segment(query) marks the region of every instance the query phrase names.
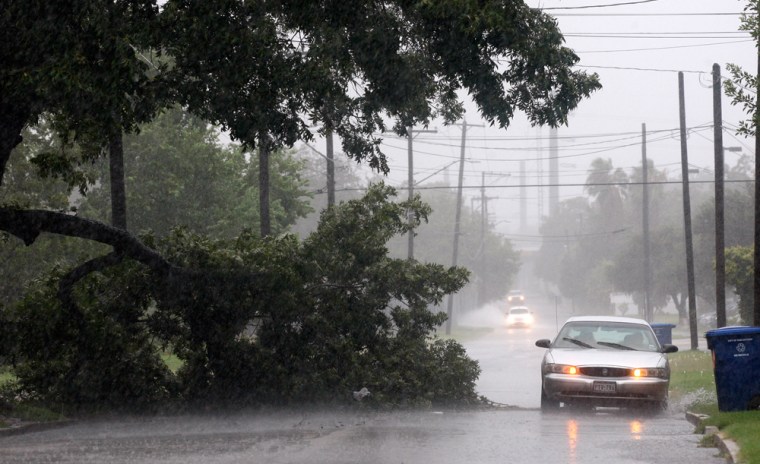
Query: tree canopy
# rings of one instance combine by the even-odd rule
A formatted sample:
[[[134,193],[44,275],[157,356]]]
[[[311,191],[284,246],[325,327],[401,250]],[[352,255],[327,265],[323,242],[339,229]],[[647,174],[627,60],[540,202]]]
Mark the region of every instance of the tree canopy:
[[[37,0],[23,3],[6,2],[1,23],[6,45],[0,58],[6,64],[0,72],[0,128],[6,136],[0,151],[0,175],[23,128],[45,112],[61,115],[62,133],[74,132],[80,139],[87,134],[133,128],[136,123],[152,117],[157,107],[171,100],[187,106],[195,114],[230,130],[233,137],[253,147],[264,133],[279,145],[291,146],[297,139],[311,139],[314,121],[339,133],[346,153],[383,171],[388,170],[373,135],[386,127],[382,115],[390,115],[397,131],[439,115],[450,121],[460,117],[462,109],[457,92],[466,88],[487,120],[506,128],[517,109],[526,113],[533,123],[555,125],[566,122],[568,112],[599,86],[596,76],[572,69],[578,58],[564,43],[554,18],[521,2],[494,0],[483,2],[354,2],[345,5],[332,2],[277,2],[209,1],[199,2],[127,0],[104,4],[90,0],[51,3]]]
[[[0,148],[0,186],[4,181],[12,151],[23,141],[23,129],[48,119],[62,143],[32,160],[43,174],[60,177],[86,194],[89,184],[81,169],[106,153],[116,138],[137,132],[165,109],[179,107],[204,121],[222,127],[251,154],[258,148],[260,171],[268,175],[268,153],[330,130],[339,136],[346,155],[385,174],[389,169],[377,139],[388,126],[403,135],[407,126],[427,123],[438,116],[451,123],[464,113],[460,95],[471,94],[485,120],[505,128],[519,110],[533,123],[555,126],[566,122],[568,113],[600,86],[596,75],[572,70],[579,58],[566,46],[554,18],[521,2],[503,0],[415,2],[405,0],[337,2],[203,0],[27,1],[3,0],[0,18]],[[225,383],[225,362],[242,362],[260,356],[259,348],[224,344],[258,308],[274,303],[255,291],[255,285],[311,284],[320,289],[329,270],[290,247],[242,235],[238,239],[249,247],[271,251],[247,268],[230,256],[230,251],[203,238],[185,240],[183,235],[166,245],[95,220],[35,205],[32,210],[0,199],[0,229],[30,245],[47,233],[83,239],[113,248],[111,252],[56,274],[57,289],[45,283],[26,307],[66,313],[62,334],[74,343],[60,354],[74,357],[73,374],[97,372],[102,366],[78,355],[95,347],[76,338],[94,319],[103,320],[110,304],[98,305],[97,300],[112,301],[116,318],[126,317],[128,324],[115,326],[126,350],[147,341],[134,326],[144,321],[130,310],[150,310],[146,292],[129,293],[136,306],[129,308],[113,294],[92,293],[73,284],[107,283],[124,271],[125,285],[133,290],[150,284],[161,316],[189,318],[172,328],[186,336],[188,371],[188,389],[198,393]],[[333,263],[339,278],[364,278],[335,287],[334,298],[351,319],[357,291],[376,305],[371,316],[380,321],[379,306],[390,313],[397,340],[386,347],[392,355],[403,346],[429,350],[420,340],[441,318],[421,310],[464,284],[462,270],[384,260],[377,234],[410,233],[405,220],[399,225],[398,210],[386,204],[388,192],[373,192],[363,205],[354,203],[330,214],[342,215],[324,223],[322,233],[354,253],[337,248],[346,263]],[[280,348],[281,337],[300,327],[319,328],[308,313],[283,321],[273,312],[268,320],[275,329],[267,333],[278,356],[300,355]],[[219,296],[234,290],[246,292],[241,316]],[[445,344],[425,359],[432,368],[457,347]],[[145,375],[161,377],[166,373],[140,361],[151,357],[142,355],[132,358]],[[295,256],[299,259],[278,284],[267,280]],[[355,343],[340,353],[354,357],[365,348]],[[216,182],[205,191],[213,198],[227,187]],[[390,304],[385,294],[407,301],[408,309]],[[313,273],[303,281],[294,279],[301,265]],[[60,307],[34,303],[54,294]],[[356,227],[363,219],[378,229],[369,231]],[[477,370],[464,361],[466,380]],[[283,205],[282,214],[292,214],[297,204]],[[144,171],[136,182],[150,184],[150,177]],[[395,285],[378,293],[384,278]],[[52,376],[63,365],[51,360]],[[305,357],[302,366],[320,365]],[[392,225],[374,221],[377,213]],[[43,343],[28,347],[33,354]],[[220,355],[222,346],[232,358]]]

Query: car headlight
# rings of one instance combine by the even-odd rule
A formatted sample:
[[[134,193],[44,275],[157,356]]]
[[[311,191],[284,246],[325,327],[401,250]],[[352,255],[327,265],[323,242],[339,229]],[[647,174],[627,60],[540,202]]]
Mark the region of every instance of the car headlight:
[[[558,373],[570,375],[578,375],[579,371],[578,367],[573,365],[559,364],[549,363],[545,365],[544,370],[545,373]]]
[[[666,370],[663,368],[637,368],[631,370],[631,375],[634,377],[649,377],[666,378]]]

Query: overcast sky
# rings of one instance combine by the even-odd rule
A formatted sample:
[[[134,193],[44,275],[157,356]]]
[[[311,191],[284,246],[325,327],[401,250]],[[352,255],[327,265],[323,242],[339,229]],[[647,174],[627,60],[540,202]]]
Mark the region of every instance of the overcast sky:
[[[567,43],[580,57],[579,68],[599,74],[603,88],[581,103],[569,118],[569,127],[559,128],[559,201],[581,193],[581,188],[569,186],[585,182],[590,162],[597,157],[610,158],[615,166],[625,168],[627,172],[641,163],[641,129],[644,122],[648,133],[647,155],[659,169],[666,169],[671,179],[680,177],[680,156],[678,97],[678,71],[684,71],[686,124],[689,128],[688,147],[690,165],[713,170],[713,152],[711,68],[714,62],[720,65],[723,76],[727,76],[726,63],[734,63],[753,73],[757,67],[757,52],[750,36],[738,30],[745,0],[528,0],[528,4],[556,16]],[[531,127],[520,113],[509,128],[472,127],[468,129],[464,183],[467,195],[478,195],[483,171],[487,172],[488,195],[500,198],[489,203],[490,221],[498,224],[501,232],[519,238],[518,224],[520,169],[520,160],[525,160],[527,185],[548,184],[549,130]],[[414,168],[416,181],[423,179],[460,158],[461,126],[446,127],[435,122],[429,129],[437,129],[437,134],[418,134],[414,140]],[[390,136],[386,138],[383,147],[388,156],[391,170],[387,180],[390,185],[403,186],[407,179],[407,141]],[[722,108],[725,127],[724,146],[742,146],[744,153],[754,155],[754,141],[735,136],[732,129],[747,116],[724,97]],[[526,194],[530,224],[537,224],[541,204],[545,215],[548,210],[548,189],[528,188]],[[469,124],[483,124],[474,105],[469,104],[466,118]],[[456,184],[457,165],[453,164],[448,171],[451,184]],[[444,170],[419,184],[444,180]],[[726,164],[735,164],[738,153],[726,152]]]

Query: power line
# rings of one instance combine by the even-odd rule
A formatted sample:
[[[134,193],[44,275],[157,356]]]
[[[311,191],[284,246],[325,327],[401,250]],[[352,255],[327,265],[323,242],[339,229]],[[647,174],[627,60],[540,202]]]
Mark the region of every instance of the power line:
[[[576,65],[581,68],[600,69],[606,69],[629,70],[647,71],[660,72],[679,72],[697,74],[706,74],[710,72],[706,71],[682,70],[671,69],[651,68],[630,67],[614,66],[584,65]]]
[[[686,13],[562,13],[552,14],[552,16],[558,16],[570,17],[574,16],[579,17],[657,17],[664,16],[664,17],[673,16],[740,16],[745,13],[737,12],[688,12]]]
[[[548,184],[544,183],[540,184],[489,185],[484,188],[489,189],[502,189],[523,188],[544,188],[552,186],[561,187],[571,187],[606,186],[610,187],[631,186],[637,186],[644,185],[645,182],[635,181],[629,182],[589,183],[562,183]],[[668,180],[666,181],[648,181],[646,185],[673,185],[682,186],[682,180]],[[452,190],[457,188],[450,186],[415,186],[415,190]],[[755,179],[735,179],[731,180],[727,179],[724,183],[754,183]],[[690,184],[712,184],[716,181],[711,180],[690,180]],[[367,187],[336,189],[336,191],[366,191]],[[483,185],[463,185],[462,188],[470,190],[483,189]],[[393,186],[394,189],[402,191],[408,188],[404,186]]]
[[[503,234],[507,237],[514,237],[537,238],[559,239],[576,238],[611,235],[616,234],[630,230],[630,226],[626,227],[620,228],[614,230],[579,234],[548,235],[540,235],[518,234]]]
[[[728,41],[716,42],[700,44],[684,45],[672,46],[650,47],[626,49],[596,50],[576,51],[577,54],[598,53],[609,53],[628,52],[645,51],[662,50],[673,49],[692,48],[740,43],[751,42],[755,42],[751,39],[748,40]]]
[[[556,10],[572,10],[581,9],[600,8],[621,6],[637,4],[650,3],[658,0],[638,0],[636,1],[623,2],[608,4],[586,5],[581,6],[567,7],[560,7],[538,8],[543,11]]]
[[[640,131],[624,131],[620,132],[597,133],[587,134],[557,135],[556,140],[571,139],[613,137],[633,135],[640,136]],[[518,136],[483,136],[482,139],[487,140],[520,141],[531,141],[536,140],[547,141],[553,138],[551,137]],[[425,141],[447,139],[458,140],[458,136],[438,136],[434,138],[422,137],[415,138],[415,141]],[[647,130],[647,135],[651,135],[668,132],[669,133],[680,130],[680,128],[670,128],[668,129],[659,129]],[[382,135],[387,138],[404,139],[406,138],[392,133],[379,133],[373,135]],[[712,122],[689,127],[686,130],[705,128],[712,128]]]
[[[585,36],[606,35],[627,35],[642,36],[644,37],[654,35],[662,35],[671,36],[683,34],[688,35],[706,34],[707,35],[723,34],[744,35],[751,37],[750,32],[740,31],[672,31],[653,31],[631,32],[571,32],[563,31],[563,35],[581,35]]]
[[[508,159],[502,158],[485,158],[471,157],[467,160],[474,161],[501,162],[536,161],[537,160],[562,159],[575,158],[594,155],[632,146],[639,146],[640,142],[636,141],[628,144],[623,144],[583,153],[575,154],[542,157],[538,158],[534,157],[526,158],[512,158]],[[453,159],[457,157],[453,155],[444,155],[436,153],[426,152],[417,150],[417,153],[426,154],[439,157]],[[673,137],[669,135],[649,140],[650,143],[654,143],[672,139]],[[402,149],[402,147],[394,146],[383,142],[383,144],[391,148]],[[505,148],[494,147],[490,149],[498,150],[509,151]],[[701,130],[710,129],[710,125],[699,128]],[[694,128],[691,132],[698,128]]]

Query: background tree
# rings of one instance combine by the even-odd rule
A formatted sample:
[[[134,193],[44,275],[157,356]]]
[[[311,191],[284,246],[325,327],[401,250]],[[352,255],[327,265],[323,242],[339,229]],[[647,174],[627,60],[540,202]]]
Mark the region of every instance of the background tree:
[[[681,322],[687,321],[688,316],[686,302],[685,248],[676,246],[683,241],[683,231],[675,228],[658,228],[650,233],[650,286],[649,301],[655,312],[664,308],[670,299],[675,305]],[[614,286],[615,290],[632,295],[634,301],[639,307],[639,315],[643,317],[644,299],[643,240],[641,233],[628,233],[629,238],[620,248],[609,268],[609,277]]]
[[[570,252],[570,248],[577,245],[576,238],[580,235],[582,218],[588,218],[590,214],[590,205],[588,199],[584,197],[577,197],[560,202],[556,215],[545,217],[540,229],[543,240],[537,258],[535,270],[536,275],[545,282],[552,285],[558,290],[563,276],[561,264],[566,254]],[[564,296],[581,301],[581,293],[576,294],[576,285],[571,285],[561,291]],[[574,272],[575,276],[581,273]]]
[[[613,165],[610,160],[596,159],[589,170],[586,189],[591,201],[583,197],[562,202],[556,215],[546,218],[541,230],[544,239],[536,271],[543,280],[557,285],[562,294],[573,299],[574,303],[600,311],[609,310],[609,294],[616,292],[628,293],[640,307],[644,304],[643,248],[641,228],[643,190],[637,186],[643,179],[641,167],[633,168],[630,175]],[[680,316],[684,316],[686,285],[683,252],[683,215],[679,187],[649,185],[650,206],[649,210],[651,258],[650,300],[656,309],[662,309],[672,300]],[[668,181],[667,172],[656,169],[650,159],[647,178],[652,182]],[[697,187],[692,189],[694,202],[697,208],[709,198],[709,192]],[[702,270],[699,276],[705,283],[703,291],[709,298],[708,272]],[[703,248],[698,251],[706,257],[709,250]],[[712,261],[708,260],[706,264],[710,268]]]
[[[593,161],[589,169],[585,189],[590,199],[578,198],[561,202],[555,215],[546,218],[540,230],[545,239],[540,251],[536,272],[541,278],[556,285],[557,290],[564,296],[571,298],[573,306],[578,306],[590,311],[605,313],[611,311],[610,294],[613,289],[607,275],[607,270],[620,243],[620,234],[628,228],[620,218],[625,215],[628,194],[628,177],[622,169],[613,167],[612,161],[599,158]]]
[[[520,266],[519,252],[514,249],[510,241],[497,232],[493,224],[487,218],[484,227],[482,214],[463,203],[460,221],[459,254],[457,265],[468,269],[472,276],[467,289],[477,296],[469,307],[461,308],[465,310],[472,309],[492,301],[502,300],[514,281]],[[455,225],[453,219],[456,215],[456,190],[444,184],[428,184],[425,189],[417,190],[420,199],[430,206],[432,210],[426,223],[421,224],[416,231],[415,246],[415,259],[422,262],[437,263],[446,266],[451,265]],[[408,243],[405,237],[398,237],[389,244],[392,256],[407,257]]]
[[[5,182],[0,187],[0,197],[7,203],[28,208],[39,208],[72,214],[71,188],[64,181],[47,179],[40,176],[33,162],[38,154],[54,151],[60,142],[50,128],[50,121],[43,119],[38,126],[28,128],[24,133],[24,143],[18,147],[10,164],[6,167]],[[40,278],[56,265],[72,265],[83,258],[92,257],[108,248],[95,246],[85,247],[80,240],[54,235],[46,235],[40,238],[36,247],[28,247],[7,235],[0,235],[0,275],[4,276],[0,281],[0,306],[10,306],[21,298],[28,283],[32,280]]]
[[[129,215],[130,231],[150,231],[159,236],[166,236],[173,227],[182,226],[193,232],[220,238],[234,238],[245,228],[258,229],[258,158],[244,152],[236,145],[222,146],[219,140],[219,133],[214,127],[182,110],[176,108],[164,111],[153,123],[141,126],[140,134],[125,137],[124,146],[127,198],[130,205]],[[302,165],[291,152],[279,151],[272,154],[271,182],[274,188],[271,200],[276,233],[282,232],[308,211],[304,183],[300,178]],[[110,181],[106,164],[101,162],[99,187],[89,193],[80,210],[83,216],[103,220],[108,216],[110,199],[108,186]]]
[[[760,140],[758,136],[758,128],[760,121],[760,64],[756,75],[743,70],[735,64],[728,64],[727,68],[733,79],[725,82],[724,86],[726,95],[730,97],[733,105],[741,105],[750,119],[741,121],[737,133],[748,137],[755,136],[755,152],[760,151]],[[760,50],[760,21],[757,14],[760,8],[758,1],[750,0],[746,4],[741,20],[740,30],[748,32],[753,38]],[[756,224],[754,230],[754,241],[753,274],[756,280],[753,284],[753,301],[760,299],[760,242],[760,234]],[[760,186],[756,181],[754,193],[754,210],[756,218],[760,217]],[[752,321],[753,325],[760,325],[760,305],[754,308]],[[754,179],[760,178],[760,165],[755,164]]]
[[[733,286],[739,298],[739,313],[743,324],[750,324],[753,319],[754,305],[754,289],[753,280],[754,276],[753,253],[753,247],[741,246],[735,246],[726,248],[726,282]]]
[[[326,158],[307,146],[302,146],[294,156],[304,164],[300,174],[310,195],[309,204],[312,210],[304,217],[297,219],[291,230],[302,238],[316,230],[321,213],[327,207]],[[349,200],[361,198],[368,187],[370,183],[378,183],[382,181],[382,176],[376,173],[370,173],[362,172],[359,164],[342,154],[334,156],[335,199],[336,203]]]
[[[564,45],[554,18],[524,4],[493,1],[463,4],[455,0],[411,4],[404,2],[351,4],[295,2],[234,2],[214,0],[204,2],[125,0],[105,4],[91,0],[76,0],[66,3],[34,1],[5,3],[0,25],[4,45],[0,56],[0,185],[13,149],[20,144],[22,129],[49,114],[63,143],[58,152],[39,157],[37,163],[44,173],[58,175],[86,191],[86,180],[75,167],[105,154],[103,146],[153,118],[158,109],[176,104],[226,130],[248,150],[260,148],[260,198],[269,199],[268,147],[287,147],[312,137],[311,124],[328,117],[347,154],[381,172],[388,171],[375,134],[384,129],[388,117],[397,133],[439,115],[448,123],[462,116],[458,92],[467,89],[486,119],[506,128],[517,109],[526,113],[532,123],[555,126],[566,122],[567,114],[599,86],[597,76],[571,70],[579,58]],[[109,275],[108,267],[127,265],[127,259],[142,263],[162,307],[156,314],[171,314],[171,307],[188,316],[218,316],[207,325],[187,320],[191,341],[206,347],[187,360],[190,392],[220,392],[230,366],[257,351],[221,344],[246,318],[229,314],[231,302],[218,299],[238,287],[249,293],[240,297],[261,304],[267,301],[250,286],[255,271],[264,269],[274,276],[290,251],[287,247],[248,269],[236,264],[224,251],[206,254],[184,247],[191,257],[142,239],[101,222],[45,209],[26,209],[3,204],[0,208],[0,228],[31,246],[45,232],[80,238],[113,248],[109,254],[86,260],[59,277],[57,297],[72,326],[77,350],[61,352],[61,356],[98,352],[75,335],[86,334],[91,300],[77,282]],[[419,301],[433,305],[442,292],[456,291],[464,279],[459,270],[445,271],[440,289],[420,288],[428,293]],[[396,326],[411,339],[436,320],[418,321],[399,309]],[[97,364],[86,358],[68,358],[74,375],[97,372]],[[413,269],[390,276],[407,276],[409,284],[422,285],[414,276],[444,272],[438,268],[427,271]],[[270,201],[260,201],[262,231],[269,231],[264,212]],[[223,359],[218,350],[226,348],[235,358]],[[220,383],[207,383],[210,371]],[[340,293],[351,293],[352,287],[340,287]],[[390,265],[379,259],[369,264]]]
[[[434,4],[361,5],[350,9],[318,4],[289,3],[167,2],[160,8],[152,1],[124,1],[103,8],[98,2],[80,0],[61,7],[43,2],[9,8],[0,25],[7,36],[2,72],[1,131],[9,145],[0,145],[0,173],[4,171],[11,149],[19,143],[21,128],[46,111],[59,115],[63,134],[99,140],[113,135],[115,126],[125,129],[154,113],[157,107],[173,98],[196,114],[229,130],[233,138],[252,148],[262,137],[275,145],[291,146],[298,139],[311,139],[310,123],[327,113],[347,154],[358,160],[367,159],[374,169],[388,170],[374,135],[385,127],[382,114],[394,119],[396,132],[440,114],[448,122],[462,115],[456,91],[467,87],[486,118],[505,127],[517,109],[525,112],[533,123],[555,125],[564,123],[568,112],[599,86],[596,76],[570,70],[579,58],[564,46],[554,18],[524,4],[438,2]],[[60,219],[50,214],[23,214],[0,210],[0,227],[32,242],[37,233],[18,220],[48,221]],[[114,115],[89,112],[87,108],[122,109]],[[154,59],[151,50],[168,54],[171,59]],[[508,72],[493,58],[506,57]],[[45,167],[57,166],[53,159],[46,161]],[[102,119],[106,125],[88,124]],[[42,229],[56,226],[42,223]]]
[[[628,177],[622,168],[614,168],[611,159],[607,159],[597,158],[592,162],[587,176],[585,190],[589,195],[595,204],[599,212],[598,216],[603,217],[608,217],[613,216],[623,210],[623,206],[628,193],[628,186],[626,185],[629,181]]]

